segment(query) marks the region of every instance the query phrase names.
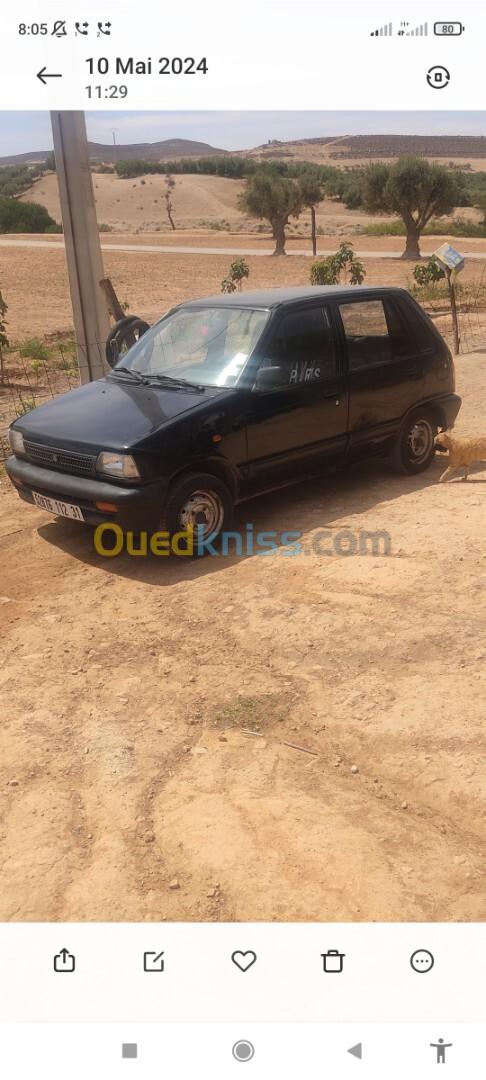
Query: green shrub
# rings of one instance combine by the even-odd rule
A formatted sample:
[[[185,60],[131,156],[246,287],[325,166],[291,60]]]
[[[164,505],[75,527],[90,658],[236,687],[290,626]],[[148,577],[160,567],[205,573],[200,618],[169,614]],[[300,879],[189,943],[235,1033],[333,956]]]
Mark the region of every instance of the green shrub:
[[[221,291],[224,293],[232,293],[237,291],[241,291],[243,280],[248,278],[250,273],[249,267],[244,258],[238,258],[231,263],[228,276],[223,279],[221,283]]]
[[[406,235],[406,229],[404,224],[399,218],[382,222],[369,224],[363,227],[362,231],[364,235],[375,236],[402,236]]]
[[[17,417],[19,417],[35,409],[37,404],[35,397],[31,397],[25,398],[19,393],[19,401],[15,408],[15,413]]]
[[[26,166],[18,165],[16,166],[4,166],[0,167],[0,196],[14,197],[20,194],[29,188],[41,170],[37,167],[33,168]]]
[[[50,216],[45,207],[37,203],[31,202],[21,202],[12,198],[0,197],[0,233],[44,233],[53,225],[58,232],[60,228]]]
[[[352,245],[343,242],[336,253],[326,258],[314,261],[311,267],[310,279],[312,285],[334,285],[340,282],[342,274],[348,275],[350,284],[357,285],[362,283],[366,275],[365,267],[355,256]]]
[[[423,231],[423,235],[438,236],[473,237],[486,238],[486,225],[475,223],[458,218],[454,220],[443,220],[432,219]],[[403,222],[397,219],[390,219],[382,222],[369,224],[363,227],[362,231],[364,235],[375,236],[402,236],[407,233]]]
[[[432,256],[426,264],[417,264],[414,269],[413,276],[418,286],[422,286],[434,284],[445,277],[445,272],[436,259]]]
[[[24,340],[19,347],[19,354],[22,359],[30,359],[34,361],[47,361],[49,358],[49,351],[43,342],[39,338],[33,337]]]

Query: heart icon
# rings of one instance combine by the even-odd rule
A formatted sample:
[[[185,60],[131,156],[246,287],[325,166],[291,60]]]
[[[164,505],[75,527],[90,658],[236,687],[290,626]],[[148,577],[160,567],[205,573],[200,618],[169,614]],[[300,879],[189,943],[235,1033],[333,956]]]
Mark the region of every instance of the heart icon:
[[[231,958],[233,962],[242,972],[246,972],[257,960],[257,954],[253,951],[248,951],[244,952],[239,950],[233,953]]]

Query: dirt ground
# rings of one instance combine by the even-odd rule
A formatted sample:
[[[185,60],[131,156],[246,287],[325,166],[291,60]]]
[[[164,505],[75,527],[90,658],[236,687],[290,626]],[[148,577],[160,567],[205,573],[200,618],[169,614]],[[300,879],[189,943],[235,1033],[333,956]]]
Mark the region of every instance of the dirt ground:
[[[8,332],[12,343],[37,334],[72,332],[72,313],[66,264],[63,246],[55,237],[47,238],[53,249],[9,246],[9,240],[41,240],[46,242],[46,237],[3,237],[0,246],[0,280],[3,294],[8,303]],[[129,302],[129,312],[153,322],[174,304],[192,298],[220,292],[221,281],[227,274],[232,257],[227,254],[201,255],[173,253],[107,250],[103,252],[105,274],[111,278],[121,302]],[[366,258],[366,283],[412,287],[413,265],[400,259],[404,238],[385,238],[365,237],[366,250],[378,252],[376,258]],[[253,288],[309,284],[311,260],[303,255],[277,259],[270,256],[247,256],[250,274],[246,287]],[[480,290],[486,282],[485,260],[468,260],[460,279],[461,284],[472,284]],[[185,233],[179,243],[196,246],[203,245],[218,246],[231,243],[231,237],[215,238],[206,232]],[[474,336],[476,322],[472,314],[464,323],[464,350],[477,345]],[[137,238],[137,243],[167,244],[175,234],[151,234]],[[239,236],[233,239],[239,245],[247,241],[250,247],[269,247],[269,240]],[[467,239],[465,250],[486,255],[486,241]],[[110,245],[134,241],[133,235],[117,234],[106,239]],[[424,253],[432,252],[443,239],[426,237],[422,245]],[[397,258],[380,259],[379,252],[396,251]],[[322,247],[332,248],[332,239],[325,237],[319,239]],[[296,244],[302,248],[302,241],[289,241],[289,253]],[[351,238],[357,248],[355,236]]]
[[[484,541],[486,467],[472,474],[469,483],[436,484],[444,461],[438,460],[421,478],[395,477],[384,463],[371,464],[267,497],[239,509],[238,522],[272,530],[300,529],[307,545],[320,529],[387,530],[391,537],[391,555],[285,555],[285,548],[268,556],[212,558],[197,563],[131,558],[104,560],[93,553],[91,532],[21,504],[4,476],[0,485],[0,586],[2,723],[0,729],[1,920],[485,920],[484,858],[486,809],[485,756],[485,621],[486,559]],[[465,399],[458,430],[485,433],[486,353],[477,351],[457,361],[458,388]]]

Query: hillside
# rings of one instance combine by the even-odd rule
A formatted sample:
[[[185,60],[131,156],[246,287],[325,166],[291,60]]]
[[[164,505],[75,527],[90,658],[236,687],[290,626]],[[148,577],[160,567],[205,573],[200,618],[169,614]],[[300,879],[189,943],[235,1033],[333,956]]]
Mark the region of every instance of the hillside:
[[[390,161],[407,154],[415,154],[426,158],[477,170],[486,169],[486,136],[427,136],[382,134],[378,135],[343,135],[331,138],[316,138],[288,141],[273,140],[240,154],[262,160],[307,160],[315,163],[346,167],[365,164],[372,161]]]
[[[113,163],[120,160],[128,160],[141,159],[149,161],[161,161],[192,157],[212,156],[228,153],[207,143],[191,140],[174,138],[152,143],[141,143],[121,145],[105,144],[88,142],[90,160],[94,163]],[[46,150],[0,157],[0,165],[31,164],[44,161],[51,151]]]
[[[141,159],[152,162],[220,155],[252,157],[263,160],[307,160],[319,163],[345,167],[378,160],[390,161],[404,154],[417,154],[431,159],[449,162],[471,169],[486,169],[486,136],[430,136],[379,134],[312,138],[288,141],[270,140],[266,143],[248,150],[228,151],[203,142],[174,138],[152,143],[112,144],[89,143],[90,160],[95,164],[103,162],[109,164],[117,161]],[[49,150],[0,157],[0,166],[12,164],[32,164],[46,160]]]

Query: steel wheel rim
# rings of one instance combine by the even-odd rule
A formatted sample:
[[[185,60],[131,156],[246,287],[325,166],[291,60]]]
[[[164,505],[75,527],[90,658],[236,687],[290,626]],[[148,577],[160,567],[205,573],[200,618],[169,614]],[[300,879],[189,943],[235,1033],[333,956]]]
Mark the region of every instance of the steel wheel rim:
[[[424,419],[420,419],[414,425],[409,433],[407,441],[407,446],[410,459],[415,463],[419,464],[425,460],[430,452],[433,442],[433,432],[430,422]]]
[[[224,520],[224,507],[220,497],[213,492],[204,490],[195,490],[184,503],[179,516],[180,528],[184,530],[192,529],[199,537],[205,539],[218,534],[221,530]]]

